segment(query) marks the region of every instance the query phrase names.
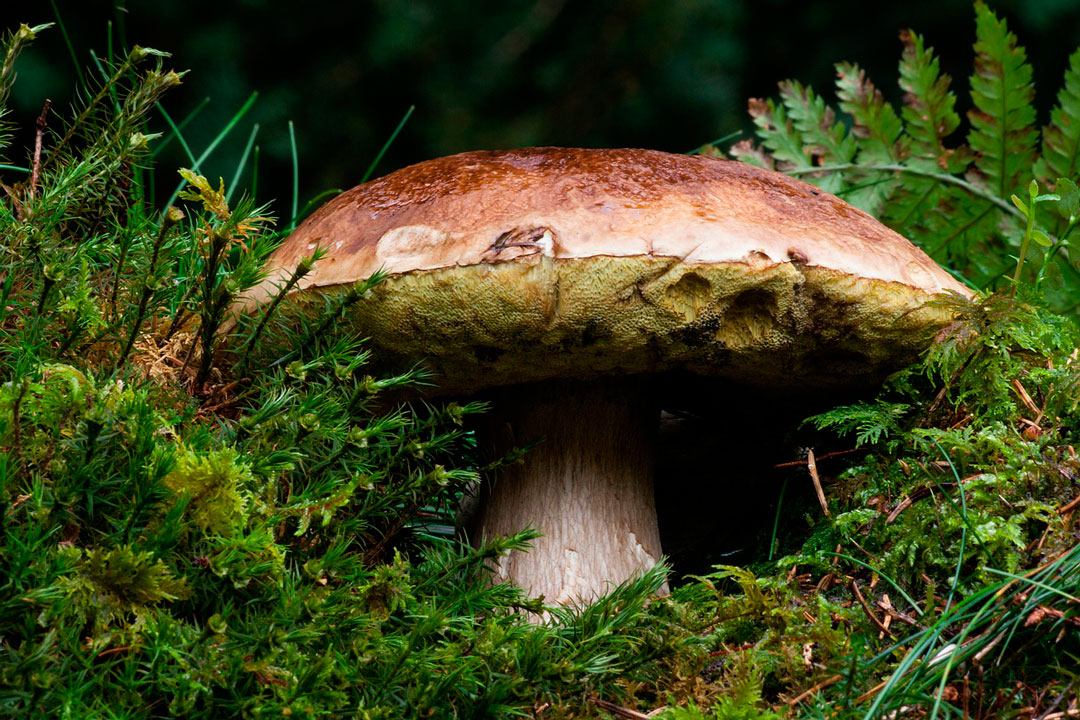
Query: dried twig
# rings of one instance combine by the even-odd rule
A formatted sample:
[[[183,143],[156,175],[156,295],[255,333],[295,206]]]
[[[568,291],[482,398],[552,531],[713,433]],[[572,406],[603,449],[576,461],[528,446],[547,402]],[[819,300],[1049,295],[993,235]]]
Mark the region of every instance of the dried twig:
[[[788,706],[795,706],[820,690],[843,679],[842,675],[838,674],[830,677],[816,684],[791,700],[787,701]]]
[[[900,514],[916,502],[931,495],[933,490],[928,486],[923,486],[918,488],[909,496],[907,496],[898,503],[886,518],[886,524],[890,524],[895,521]],[[981,477],[984,473],[978,473],[961,479],[960,484],[965,484],[977,478]],[[956,483],[947,482],[938,484],[941,488],[955,487]]]
[[[746,643],[732,647],[708,653],[709,658],[723,656],[728,654],[753,648],[756,643]]]
[[[816,466],[816,461],[812,449],[808,449],[807,454],[807,465],[821,508],[826,517],[830,516],[827,504]]]
[[[1072,616],[1068,616],[1061,610],[1043,605],[1039,605],[1036,609],[1029,614],[1025,621],[1025,627],[1029,627],[1037,624],[1048,618],[1056,620],[1063,620],[1071,623],[1075,625],[1080,625],[1080,617]]]
[[[858,602],[862,607],[865,613],[870,620],[885,633],[893,637],[894,636],[888,625],[879,618],[876,615],[862,594],[856,581],[852,580],[850,585]]]
[[[1060,720],[1063,718],[1067,718],[1080,717],[1080,708],[1072,708],[1067,710],[1055,712],[1047,715],[1042,716],[1039,720]]]
[[[599,707],[621,717],[630,718],[633,720],[651,720],[651,716],[637,711],[619,706],[615,704],[601,699],[594,695],[589,697],[588,700]]]
[[[1041,418],[1042,413],[1040,409],[1034,402],[1022,384],[1019,379],[1014,379],[1011,384],[1016,391],[1022,402],[1036,417],[1036,424]]]
[[[973,663],[981,663],[984,658],[995,648],[1006,635],[1006,631],[1000,632],[984,646],[973,655]],[[980,636],[979,639],[984,636]]]
[[[891,602],[887,594],[883,594],[882,599],[876,604],[892,618],[899,620],[909,625],[918,625],[917,621],[910,616],[896,609]]]
[[[1057,510],[1060,515],[1066,515],[1070,513],[1078,507],[1080,507],[1080,495],[1079,495],[1068,503]]]
[[[889,514],[886,519],[886,524],[890,524],[896,520],[896,519],[902,512],[913,504],[914,500],[912,496],[905,496]]]
[[[36,121],[36,127],[35,146],[32,165],[31,174],[27,191],[27,199],[33,201],[40,174],[43,137],[46,126],[47,115],[51,104],[51,99],[46,99],[44,105],[42,112]]]
[[[855,452],[859,452],[862,448],[852,448],[852,449],[830,452],[816,458],[817,462],[839,456],[850,454]],[[800,460],[792,461],[776,464],[772,468],[777,469],[791,467],[797,467],[807,465],[807,460],[804,459]]]
[[[7,185],[0,181],[0,190],[3,190],[8,196],[11,201],[16,219],[21,222],[24,220],[25,214],[24,208],[19,199],[17,192]]]

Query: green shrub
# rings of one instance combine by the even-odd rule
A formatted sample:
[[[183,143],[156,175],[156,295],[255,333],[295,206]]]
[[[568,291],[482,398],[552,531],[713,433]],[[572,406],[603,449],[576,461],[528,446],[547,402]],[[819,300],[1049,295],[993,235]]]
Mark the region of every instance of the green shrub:
[[[592,696],[626,697],[625,681],[649,679],[685,633],[645,605],[665,579],[662,567],[587,608],[556,610],[549,625],[528,620],[540,607],[509,585],[492,585],[488,566],[499,553],[528,544],[529,533],[472,547],[437,529],[451,523],[459,496],[479,478],[464,423],[481,405],[396,405],[389,400],[417,389],[421,375],[371,376],[362,340],[333,333],[337,307],[295,330],[278,327],[269,313],[227,331],[232,301],[261,279],[261,263],[278,240],[269,212],[188,170],[183,171],[178,205],[158,209],[149,204],[153,148],[177,137],[150,132],[157,98],[181,80],[158,51],[138,48],[102,64],[105,74],[65,123],[48,110],[39,128],[40,147],[21,168],[4,158],[0,226],[0,713],[7,717],[491,717],[519,715],[546,704],[548,717],[588,713]],[[0,102],[8,96],[16,54],[43,29],[23,26],[0,44]],[[356,287],[354,302],[379,278]],[[268,362],[249,372],[253,356]]]

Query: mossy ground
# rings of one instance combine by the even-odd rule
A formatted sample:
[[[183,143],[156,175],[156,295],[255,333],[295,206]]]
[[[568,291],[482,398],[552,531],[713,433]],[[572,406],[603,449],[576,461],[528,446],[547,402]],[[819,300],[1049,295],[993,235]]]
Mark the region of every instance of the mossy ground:
[[[1080,371],[1074,321],[1042,309],[1040,295],[1021,285],[946,304],[954,319],[920,363],[892,377],[877,398],[820,412],[794,441],[814,448],[828,516],[815,497],[809,464],[777,482],[775,522],[746,564],[680,580],[669,598],[652,597],[665,578],[659,569],[588,606],[553,609],[550,625],[525,620],[541,607],[511,585],[490,583],[492,559],[529,541],[527,533],[471,548],[446,529],[463,489],[492,470],[478,461],[465,421],[485,408],[457,403],[396,405],[386,398],[417,390],[420,375],[374,373],[366,343],[337,326],[341,311],[375,284],[353,288],[315,317],[281,325],[275,317],[241,323],[226,344],[218,337],[232,302],[260,280],[260,267],[277,238],[265,210],[187,172],[181,213],[163,213],[149,201],[152,107],[180,77],[155,64],[162,54],[137,48],[103,62],[108,74],[64,120],[44,113],[41,151],[3,174],[0,222],[0,713],[12,717],[619,717],[658,710],[669,718],[949,716],[996,717],[1075,712],[1080,569],[1077,520]],[[36,32],[24,27],[3,40],[0,103],[6,99],[15,57]],[[802,462],[808,453],[792,449],[777,462]]]

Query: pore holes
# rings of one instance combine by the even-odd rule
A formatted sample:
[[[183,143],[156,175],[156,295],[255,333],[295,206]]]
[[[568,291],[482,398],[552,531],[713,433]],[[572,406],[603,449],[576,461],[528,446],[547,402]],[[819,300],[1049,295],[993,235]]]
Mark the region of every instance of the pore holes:
[[[766,314],[771,316],[775,312],[776,300],[772,293],[759,287],[743,291],[732,300],[725,311],[725,318],[732,315],[741,316]]]
[[[731,348],[746,348],[755,346],[775,331],[777,323],[776,317],[778,304],[774,294],[762,288],[752,288],[744,291],[731,300],[722,313],[720,326],[716,333],[716,339]]]
[[[695,320],[703,309],[709,304],[712,286],[708,280],[693,272],[687,272],[676,282],[668,286],[665,293],[669,306],[682,314],[689,321]]]

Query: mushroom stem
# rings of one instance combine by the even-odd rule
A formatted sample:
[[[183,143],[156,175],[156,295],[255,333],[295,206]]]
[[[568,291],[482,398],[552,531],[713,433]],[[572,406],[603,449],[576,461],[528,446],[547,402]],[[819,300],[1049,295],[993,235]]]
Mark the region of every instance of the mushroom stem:
[[[497,447],[522,446],[534,440],[542,441],[519,462],[503,469],[496,481],[487,486],[480,519],[479,536],[510,535],[531,526],[543,533],[528,552],[514,552],[500,561],[495,580],[511,579],[533,596],[543,595],[550,605],[592,600],[624,581],[653,567],[661,556],[653,492],[653,447],[659,414],[639,381],[610,379],[587,382],[553,381],[504,389],[496,399],[494,418]]]

